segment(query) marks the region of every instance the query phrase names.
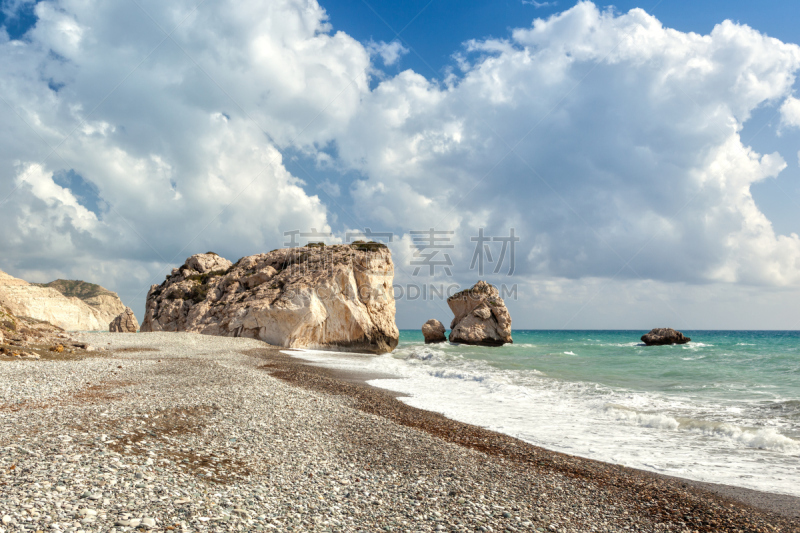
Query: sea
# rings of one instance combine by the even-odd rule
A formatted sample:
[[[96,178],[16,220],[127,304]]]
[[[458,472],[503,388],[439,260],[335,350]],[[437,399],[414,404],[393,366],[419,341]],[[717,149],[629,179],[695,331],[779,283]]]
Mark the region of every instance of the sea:
[[[329,368],[387,374],[392,378],[371,380],[369,384],[404,394],[400,399],[412,406],[441,413],[450,418],[504,433],[547,449],[669,475],[778,493],[800,496],[800,331],[682,331],[693,340],[685,345],[646,347],[639,339],[646,331],[513,331],[514,344],[491,348],[446,343],[425,345],[420,330],[401,331],[399,343],[393,353],[376,356],[305,350],[286,352]]]

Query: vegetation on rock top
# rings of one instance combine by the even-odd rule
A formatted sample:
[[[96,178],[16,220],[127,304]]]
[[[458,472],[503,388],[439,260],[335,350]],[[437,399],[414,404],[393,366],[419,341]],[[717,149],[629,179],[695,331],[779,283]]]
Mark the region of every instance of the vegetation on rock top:
[[[79,280],[65,280],[59,279],[46,284],[31,284],[33,285],[55,289],[67,297],[75,297],[84,300],[99,296],[107,295],[117,297],[116,293],[110,291],[99,285]]]
[[[223,269],[221,270],[216,270],[208,272],[202,274],[198,274],[192,275],[186,278],[186,279],[194,281],[198,281],[203,285],[208,282],[209,278],[216,277],[224,275],[228,273],[230,269]]]
[[[367,242],[362,240],[355,240],[350,246],[358,250],[365,251],[376,251],[382,249],[388,249],[387,245],[383,243],[372,241]]]

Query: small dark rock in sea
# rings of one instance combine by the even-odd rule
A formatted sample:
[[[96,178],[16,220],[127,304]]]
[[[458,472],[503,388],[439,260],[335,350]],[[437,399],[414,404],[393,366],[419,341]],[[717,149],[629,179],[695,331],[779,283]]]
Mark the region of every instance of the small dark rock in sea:
[[[648,333],[642,336],[641,339],[647,346],[660,345],[685,344],[691,341],[691,339],[683,335],[682,333],[671,328],[655,328]]]

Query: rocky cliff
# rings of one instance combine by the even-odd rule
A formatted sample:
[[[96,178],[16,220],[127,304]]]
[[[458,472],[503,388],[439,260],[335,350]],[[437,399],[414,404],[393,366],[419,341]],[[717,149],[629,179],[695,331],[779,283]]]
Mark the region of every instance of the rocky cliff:
[[[86,299],[99,297],[100,308],[96,308],[77,296],[68,296],[51,286],[31,284],[0,271],[0,304],[4,305],[16,317],[26,317],[52,324],[68,331],[85,330],[106,330],[109,322],[120,312],[110,315],[105,312],[105,307],[111,306],[108,294],[119,300],[115,294],[96,285],[88,284],[98,288],[105,292]],[[125,310],[120,301],[121,310]],[[68,282],[79,284],[84,282]]]
[[[52,288],[61,292],[64,296],[77,298],[96,310],[99,314],[98,318],[103,320],[107,317],[109,322],[125,311],[126,307],[115,292],[110,291],[99,285],[77,280],[62,280],[60,279],[41,286]]]
[[[15,350],[22,346],[27,346],[31,344],[52,344],[56,342],[63,342],[70,337],[60,328],[46,322],[38,321],[34,319],[18,317],[13,314],[10,309],[0,304],[0,354],[6,355],[10,351]]]
[[[478,281],[472,288],[461,291],[448,298],[447,302],[455,316],[451,324],[450,342],[466,344],[489,346],[500,346],[506,343],[512,343],[511,328],[511,317],[502,299],[497,288],[483,281]]]
[[[62,329],[49,323],[31,318],[15,316],[10,309],[0,304],[0,360],[8,360],[8,358],[40,359],[43,354],[53,355],[58,354],[79,354],[83,351],[95,351],[96,348],[83,341],[75,339]]]
[[[313,348],[375,353],[389,352],[397,345],[399,334],[395,322],[395,304],[393,294],[393,264],[388,247],[378,243],[354,243],[350,245],[323,246],[319,245],[274,250],[268,253],[244,257],[234,264],[213,253],[191,256],[182,267],[174,269],[162,284],[152,286],[147,297],[146,312],[140,331],[193,331],[205,334],[256,338],[275,345],[297,348]]]

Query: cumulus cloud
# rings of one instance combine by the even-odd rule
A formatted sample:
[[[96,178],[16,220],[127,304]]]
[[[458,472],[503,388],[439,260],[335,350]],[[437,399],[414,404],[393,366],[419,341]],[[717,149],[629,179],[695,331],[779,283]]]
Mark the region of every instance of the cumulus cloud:
[[[0,242],[4,249],[3,268],[41,280],[68,275],[99,281],[141,300],[148,285],[189,254],[213,249],[233,259],[279,246],[287,229],[344,232],[355,224],[399,235],[392,245],[400,283],[413,282],[419,247],[410,230],[450,230],[454,279],[473,282],[478,273],[470,268],[480,227],[491,237],[518,235],[514,280],[550,295],[605,281],[645,280],[658,286],[800,285],[800,237],[777,235],[750,195],[753,184],[776,177],[787,165],[781,153],[760,153],[742,141],[741,133],[756,108],[781,106],[781,128],[800,126],[800,112],[792,91],[800,61],[800,47],[772,39],[747,26],[722,21],[709,35],[678,32],[638,8],[620,15],[587,2],[512,31],[507,38],[470,40],[459,53],[456,70],[440,82],[408,69],[391,76],[378,72],[373,61],[391,67],[408,51],[399,42],[361,43],[330,26],[324,8],[308,0],[202,4],[186,1],[112,4],[94,1],[53,0],[36,3],[36,24],[21,40],[0,36],[0,116],[5,126],[0,132]],[[288,171],[283,159],[288,150],[310,161],[299,176]],[[494,273],[500,243],[492,241],[494,262],[487,276],[500,284],[507,271]],[[346,216],[334,217],[326,201],[345,205]],[[370,75],[382,80],[370,90]]]
[[[778,236],[749,193],[751,184],[775,177],[786,165],[780,154],[760,154],[742,143],[740,132],[756,107],[783,100],[790,93],[800,61],[800,47],[766,37],[749,27],[723,21],[708,35],[687,34],[667,28],[639,8],[618,16],[584,1],[568,11],[513,31],[511,38],[469,42],[461,63],[463,75],[440,85],[408,70],[382,83],[366,97],[347,135],[340,139],[341,155],[369,177],[354,185],[355,198],[383,223],[444,227],[463,235],[461,265],[472,254],[469,239],[482,227],[499,236],[515,226],[525,250],[521,273],[575,278],[613,276],[702,283],[717,281],[783,285],[800,283],[800,241],[796,235]]]
[[[780,109],[782,125],[796,128],[800,127],[800,100],[790,95],[784,102]]]
[[[93,279],[126,292],[149,284],[190,253],[214,249],[227,255],[258,252],[275,246],[285,230],[310,227],[330,230],[326,207],[302,181],[285,170],[281,148],[291,146],[305,149],[338,134],[368,87],[369,55],[362,45],[343,33],[332,33],[323,10],[315,3],[289,1],[247,5],[215,4],[196,10],[193,2],[110,5],[99,2],[39,2],[34,9],[38,20],[22,40],[1,40],[0,91],[7,104],[0,111],[5,126],[0,134],[0,215],[5,269],[37,276],[54,272],[53,263],[60,263],[60,273],[93,271],[102,277]],[[128,260],[138,261],[150,278],[138,267],[138,280],[112,266]]]
[[[372,56],[376,55],[380,57],[385,65],[388,66],[394,65],[401,57],[409,52],[409,50],[403,46],[401,42],[396,40],[389,43],[383,42],[384,41],[377,42],[370,40],[367,45],[367,49]]]

